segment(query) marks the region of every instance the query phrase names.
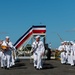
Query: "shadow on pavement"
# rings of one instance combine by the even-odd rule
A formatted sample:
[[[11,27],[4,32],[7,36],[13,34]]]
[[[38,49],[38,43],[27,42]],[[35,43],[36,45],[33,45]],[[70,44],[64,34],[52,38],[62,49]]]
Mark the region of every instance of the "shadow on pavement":
[[[51,64],[48,63],[44,63],[43,65],[43,69],[50,69],[57,68]]]
[[[24,64],[26,63],[18,62],[13,66],[10,68],[15,69],[27,69],[26,65]]]

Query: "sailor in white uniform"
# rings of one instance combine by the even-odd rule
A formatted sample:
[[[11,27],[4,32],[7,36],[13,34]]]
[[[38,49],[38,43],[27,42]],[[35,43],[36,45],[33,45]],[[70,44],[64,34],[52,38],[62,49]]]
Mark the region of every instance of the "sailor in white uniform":
[[[71,48],[70,50],[71,47],[69,41],[67,41],[66,48],[66,52],[67,64],[70,64],[71,54]]]
[[[14,66],[15,65],[16,55],[16,49],[13,45],[11,52],[12,52],[11,56],[10,67]]]
[[[9,36],[6,36],[5,40],[3,41],[2,46],[6,46],[8,48],[4,50],[1,58],[1,67],[5,67],[5,69],[9,69],[11,65],[11,60],[12,62],[11,58],[12,60],[12,54],[13,46],[11,41],[10,43],[10,40]]]
[[[58,49],[61,53],[60,55],[61,59],[61,63],[64,64],[66,63],[66,49],[65,42],[61,42],[61,44]]]
[[[42,68],[42,56],[44,55],[44,51],[45,51],[44,45],[42,41],[40,41],[40,36],[39,35],[34,38],[37,39],[33,42],[32,46],[32,50],[34,58],[34,68],[35,66],[37,70],[43,69]]]
[[[73,41],[73,53],[74,51],[73,56],[73,60],[75,66],[75,43]]]
[[[70,52],[71,50],[70,57],[70,65],[73,66],[74,66],[74,61],[75,53],[75,49],[74,42],[72,41],[70,41]]]
[[[0,44],[0,63],[1,61],[2,51],[1,46],[3,42],[1,39]]]
[[[68,42],[68,40],[65,45],[66,55],[66,64],[71,64],[69,65],[74,66],[74,55],[75,47],[73,41]]]

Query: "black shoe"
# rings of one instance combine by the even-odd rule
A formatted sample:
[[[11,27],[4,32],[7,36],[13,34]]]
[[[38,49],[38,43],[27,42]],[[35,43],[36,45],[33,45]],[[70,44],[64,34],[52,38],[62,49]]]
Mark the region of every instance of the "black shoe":
[[[9,68],[6,69],[9,70]]]
[[[38,68],[36,68],[36,70],[41,70]]]
[[[36,66],[33,67],[36,69]]]
[[[5,67],[0,67],[3,69]]]
[[[11,68],[15,67],[13,66],[15,65],[11,66],[9,67]]]
[[[43,68],[40,68],[41,71]]]

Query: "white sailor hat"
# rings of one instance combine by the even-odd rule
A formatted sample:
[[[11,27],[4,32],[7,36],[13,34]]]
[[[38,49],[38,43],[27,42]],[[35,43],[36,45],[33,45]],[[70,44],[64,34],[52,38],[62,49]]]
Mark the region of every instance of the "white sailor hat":
[[[69,43],[69,41],[66,42]]]
[[[64,43],[66,42],[68,41],[64,41]]]
[[[6,38],[9,38],[9,36],[6,36]]]
[[[40,36],[38,35],[34,38],[40,38]]]
[[[72,44],[74,44],[74,42],[72,41],[69,42]]]

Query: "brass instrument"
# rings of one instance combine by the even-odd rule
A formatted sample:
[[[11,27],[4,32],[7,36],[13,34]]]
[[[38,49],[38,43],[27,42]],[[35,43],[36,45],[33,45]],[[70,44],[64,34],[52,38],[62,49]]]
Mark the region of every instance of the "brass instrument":
[[[55,59],[60,60],[60,55],[62,51],[56,50],[55,53]]]

